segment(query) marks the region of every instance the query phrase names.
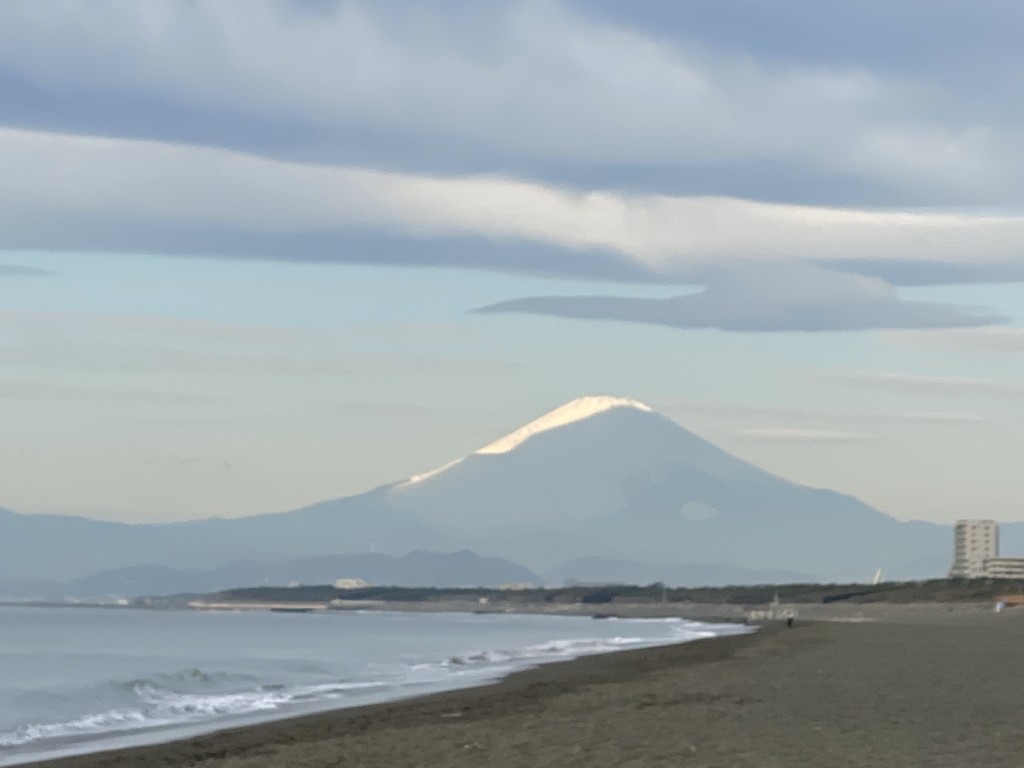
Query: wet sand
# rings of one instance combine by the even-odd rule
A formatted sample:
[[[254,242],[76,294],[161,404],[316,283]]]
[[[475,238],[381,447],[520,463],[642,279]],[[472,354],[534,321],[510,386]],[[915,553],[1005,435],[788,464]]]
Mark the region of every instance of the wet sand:
[[[527,671],[486,687],[242,728],[168,744],[46,762],[47,768],[147,768],[189,766],[216,768],[315,768],[330,766],[435,767],[577,766],[626,768],[680,766],[772,768],[870,766],[903,767],[1024,766],[1024,607],[997,615],[984,609],[950,611],[938,608],[904,614],[895,609],[870,622],[797,621],[792,630],[775,624],[751,635],[590,657]]]

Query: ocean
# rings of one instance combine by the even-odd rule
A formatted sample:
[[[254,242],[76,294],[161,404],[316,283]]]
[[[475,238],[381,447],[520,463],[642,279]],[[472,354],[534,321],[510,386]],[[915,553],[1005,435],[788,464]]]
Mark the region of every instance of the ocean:
[[[305,614],[242,612],[158,611],[136,609],[0,607],[0,766],[49,757],[161,741],[225,727],[481,684],[527,666],[594,653],[678,642],[746,631],[738,625],[712,625],[680,620],[638,620],[499,614],[447,614],[343,611]]]

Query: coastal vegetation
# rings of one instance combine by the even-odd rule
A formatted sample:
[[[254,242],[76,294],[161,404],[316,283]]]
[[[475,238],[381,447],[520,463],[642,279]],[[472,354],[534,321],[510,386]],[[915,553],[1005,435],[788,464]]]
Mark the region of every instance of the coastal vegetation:
[[[890,603],[947,603],[991,600],[1001,595],[1024,595],[1024,581],[985,579],[966,580],[938,579],[925,581],[880,583],[876,585],[852,584],[801,584],[682,588],[670,587],[657,583],[644,586],[630,585],[574,585],[555,588],[519,589],[453,588],[417,588],[384,586],[339,590],[327,584],[291,587],[258,587],[227,590],[208,597],[235,602],[312,603],[332,600],[417,603],[424,602],[476,601],[482,605],[508,607],[543,604],[576,604],[607,605],[617,603],[693,603],[711,605],[761,605],[777,600],[784,603],[824,603],[845,601],[857,603],[885,602]]]

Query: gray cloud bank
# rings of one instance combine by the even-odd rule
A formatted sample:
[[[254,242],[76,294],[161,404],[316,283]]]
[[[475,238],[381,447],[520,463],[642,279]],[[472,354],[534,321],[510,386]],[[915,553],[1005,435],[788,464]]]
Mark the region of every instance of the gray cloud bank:
[[[506,173],[579,185],[810,202],[826,198],[850,205],[995,204],[1024,201],[1017,147],[1024,125],[1016,96],[1020,46],[999,30],[1020,28],[1021,12],[1013,2],[989,2],[939,13],[922,0],[891,3],[829,2],[827,12],[796,1],[772,5],[771,13],[747,0],[707,4],[534,2],[319,3],[257,0],[183,4],[174,0],[55,0],[45,3],[0,3],[0,122],[19,127],[229,147],[281,158],[434,173]],[[898,52],[877,44],[881,32],[898,44]]]
[[[625,321],[691,329],[712,328],[730,331],[825,331],[879,329],[917,329],[984,326],[1005,322],[1005,318],[944,304],[907,300],[900,297],[892,286],[879,279],[831,272],[822,269],[756,266],[717,273],[702,292],[665,299],[605,296],[552,296],[520,298],[479,308],[480,313],[525,313],[577,319]]]
[[[1015,35],[1023,14],[1016,3],[989,1],[939,14],[923,0],[882,3],[836,2],[827,10],[790,0],[765,8],[749,0],[699,4],[433,0],[412,4],[246,0],[183,4],[174,0],[55,0],[45,3],[0,3],[0,249],[60,249],[372,264],[435,265],[598,280],[705,286],[703,293],[662,300],[599,296],[521,298],[482,309],[735,330],[813,330],[969,327],[1002,321],[984,311],[902,299],[896,286],[1024,280],[1024,113],[1016,96],[1021,57]],[[877,45],[877,34],[908,43],[892,49]]]
[[[47,276],[53,274],[48,270],[32,266],[12,264],[4,264],[0,263],[0,278],[5,277],[38,277]]]

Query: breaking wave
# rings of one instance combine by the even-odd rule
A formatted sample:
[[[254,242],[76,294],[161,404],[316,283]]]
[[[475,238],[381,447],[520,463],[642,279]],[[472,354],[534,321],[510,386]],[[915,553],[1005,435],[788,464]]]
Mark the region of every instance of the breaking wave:
[[[0,734],[0,749],[33,749],[167,728],[215,725],[226,720],[288,712],[299,708],[322,709],[360,704],[370,699],[398,698],[412,689],[427,687],[436,690],[464,687],[496,679],[518,669],[542,663],[619,650],[668,644],[745,631],[734,625],[706,625],[677,619],[667,621],[673,625],[667,637],[631,636],[561,639],[512,649],[489,649],[460,653],[434,662],[406,664],[366,670],[375,679],[351,679],[299,685],[279,683],[262,676],[217,670],[190,668],[172,673],[106,683],[101,690],[76,692],[92,701],[105,703],[105,708],[58,722],[29,722]],[[645,621],[629,620],[621,622],[639,630]]]
[[[253,679],[243,675],[190,669],[173,674],[113,683],[111,687],[123,693],[124,706],[89,714],[62,722],[26,724],[12,731],[0,734],[0,747],[18,747],[36,742],[106,736],[133,731],[197,723],[224,718],[271,712],[302,703],[328,702],[356,694],[388,687],[388,683],[373,681],[335,682],[316,685],[290,686],[275,683],[256,685]],[[247,682],[253,687],[232,691],[212,691],[207,688]]]

